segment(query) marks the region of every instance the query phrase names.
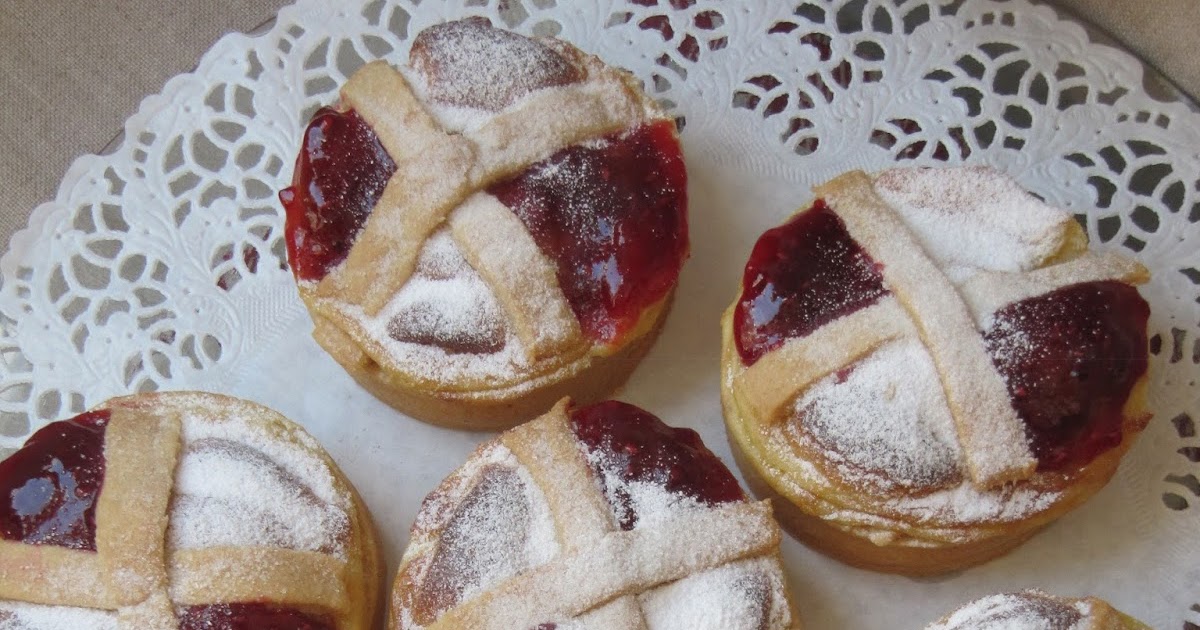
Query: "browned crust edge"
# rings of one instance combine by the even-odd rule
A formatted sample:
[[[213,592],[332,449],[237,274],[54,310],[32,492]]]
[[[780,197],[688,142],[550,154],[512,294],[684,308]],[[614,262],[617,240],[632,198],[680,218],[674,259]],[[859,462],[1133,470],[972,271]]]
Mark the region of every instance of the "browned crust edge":
[[[586,357],[578,368],[567,371],[564,377],[530,388],[519,386],[494,391],[457,392],[422,389],[386,369],[361,352],[347,352],[350,339],[323,338],[321,332],[337,334],[330,324],[318,324],[313,336],[361,386],[377,398],[406,415],[427,423],[448,428],[481,431],[493,431],[507,429],[546,412],[560,399],[568,396],[578,404],[585,405],[608,398],[624,384],[657,339],[669,314],[674,296],[674,289],[659,305],[651,306],[658,312],[649,328],[612,355]]]

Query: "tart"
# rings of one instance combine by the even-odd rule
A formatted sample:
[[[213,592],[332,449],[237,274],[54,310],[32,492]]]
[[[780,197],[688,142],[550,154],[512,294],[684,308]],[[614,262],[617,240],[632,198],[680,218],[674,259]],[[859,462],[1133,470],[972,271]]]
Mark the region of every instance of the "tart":
[[[749,502],[734,477],[692,430],[672,428],[638,407],[613,400],[577,407],[565,399],[544,415],[486,442],[422,502],[392,591],[390,629],[603,630],[770,630],[799,627],[785,585],[779,554],[780,532],[767,501]]]
[[[33,434],[22,448],[0,463],[0,628],[16,630],[190,630],[194,629],[365,630],[371,627],[379,604],[382,566],[369,514],[349,482],[311,436],[275,412],[246,401],[204,393],[166,393],[116,398],[69,420],[54,422]]]
[[[1150,418],[1144,407],[1149,308],[1134,286],[1149,280],[1142,265],[1112,252],[1089,252],[1085,233],[1070,215],[1041,202],[1001,173],[986,167],[895,169],[873,175],[852,171],[816,188],[813,206],[763,234],[752,251],[737,298],[723,316],[722,399],[730,441],[752,488],[776,497],[782,525],[814,548],[866,569],[910,574],[935,574],[970,566],[1006,553],[1103,487]]]
[[[380,60],[360,68],[341,89],[339,106],[318,110],[305,132],[291,186],[278,195],[285,209],[287,253],[301,296],[314,319],[316,341],[365,388],[400,411],[426,421],[460,428],[497,429],[543,413],[565,394],[587,402],[605,397],[623,382],[658,335],[688,251],[685,172],[675,125],[629,74],[554,38],[529,38],[493,27],[482,17],[431,26],[414,38],[407,65],[397,69]]]
[[[1035,590],[1027,590],[1022,592],[991,595],[972,601],[927,627],[926,630],[1150,630],[1148,626],[1117,610],[1103,600],[1094,597],[1078,598],[1059,597]]]

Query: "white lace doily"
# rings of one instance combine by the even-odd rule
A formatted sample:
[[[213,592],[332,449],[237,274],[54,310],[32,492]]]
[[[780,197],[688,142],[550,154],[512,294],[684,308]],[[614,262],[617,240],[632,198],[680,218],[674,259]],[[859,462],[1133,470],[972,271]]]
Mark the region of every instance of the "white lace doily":
[[[405,59],[410,35],[447,18],[482,14],[523,33],[559,35],[635,73],[680,119],[691,181],[693,249],[666,332],[621,396],[676,424],[692,426],[729,462],[717,397],[718,321],[756,236],[810,199],[809,186],[850,168],[879,169],[892,163],[990,163],[1016,176],[1027,188],[1081,216],[1096,247],[1130,250],[1152,270],[1155,280],[1142,291],[1152,304],[1152,402],[1157,416],[1108,489],[1007,558],[939,580],[914,580],[853,570],[787,540],[784,555],[807,628],[917,627],[986,592],[1037,586],[1066,595],[1097,594],[1158,628],[1195,629],[1200,622],[1200,443],[1195,426],[1200,408],[1200,115],[1181,102],[1160,103],[1144,93],[1142,64],[1125,52],[1092,42],[1083,28],[1025,0],[881,0],[772,2],[700,0],[376,0],[362,4],[300,0],[260,36],[227,35],[208,52],[194,72],[174,78],[126,123],[124,140],[111,155],[80,157],[65,175],[55,201],[41,205],[0,262],[0,457],[38,427],[117,394],[152,389],[208,389],[256,399],[307,425],[324,443],[361,490],[377,518],[393,568],[421,498],[485,436],[434,429],[394,413],[358,388],[307,336],[311,326],[285,266],[281,213],[274,195],[288,180],[306,118],[366,59]]]

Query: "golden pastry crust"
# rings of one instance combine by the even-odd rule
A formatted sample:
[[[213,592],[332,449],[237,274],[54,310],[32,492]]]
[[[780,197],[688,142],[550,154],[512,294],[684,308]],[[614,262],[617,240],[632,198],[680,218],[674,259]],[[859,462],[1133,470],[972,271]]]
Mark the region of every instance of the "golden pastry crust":
[[[430,423],[448,428],[492,431],[505,429],[540,413],[568,394],[583,405],[602,400],[621,387],[657,339],[673,299],[673,292],[643,316],[652,325],[648,331],[637,333],[633,340],[612,355],[582,356],[555,369],[548,369],[545,376],[532,382],[492,389],[435,388],[408,378],[405,373],[386,369],[366,354],[339,329],[318,319],[314,335],[317,341],[360,385],[397,410]]]
[[[997,420],[995,415],[974,416],[955,407],[954,381],[937,377],[945,372],[935,349],[927,350],[934,360],[927,360],[955,421],[948,427],[959,443],[947,449],[948,469],[916,479],[888,479],[886,472],[858,469],[851,475],[843,458],[796,426],[796,406],[809,389],[837,379],[841,370],[889,352],[900,356],[903,349],[946,343],[960,333],[944,334],[913,318],[931,320],[946,328],[945,309],[928,307],[939,291],[959,294],[958,316],[977,340],[976,323],[1005,305],[1077,282],[1112,279],[1134,284],[1146,281],[1146,270],[1136,263],[1113,255],[1088,253],[1080,227],[1066,215],[1047,229],[1048,238],[1032,269],[1022,272],[975,271],[972,276],[942,283],[924,270],[906,281],[903,254],[884,254],[885,280],[895,296],[885,296],[872,305],[822,326],[804,338],[790,339],[746,368],[734,342],[734,304],[722,316],[722,404],[732,450],[751,488],[761,496],[775,497],[781,525],[807,544],[852,565],[873,570],[914,575],[939,574],[978,564],[1007,553],[1046,525],[1084,502],[1107,483],[1149,419],[1145,406],[1146,375],[1141,375],[1124,404],[1121,442],[1080,467],[1059,472],[1032,472],[1023,438],[1015,444],[1013,459],[989,462],[985,451],[980,468],[971,467],[972,448],[986,448],[988,440],[1002,440],[988,424]],[[843,176],[817,190],[841,217],[854,198],[873,197],[872,180],[862,173]],[[853,219],[846,219],[847,230],[874,257],[880,252]],[[860,203],[882,213],[877,197]],[[892,222],[886,229],[906,235],[909,230]],[[973,403],[991,394],[976,392],[965,398]],[[991,436],[972,446],[971,439],[989,432]],[[913,238],[891,234],[891,244]],[[918,366],[902,362],[903,370],[917,371]],[[961,384],[972,389],[977,380]]]
[[[654,630],[665,616],[677,626],[690,607],[707,611],[697,623],[745,623],[753,618],[763,630],[798,628],[798,618],[785,586],[778,548],[780,537],[769,503],[737,501],[709,506],[680,498],[663,504],[664,489],[632,489],[631,501],[642,507],[636,526],[622,530],[585,448],[576,440],[568,414],[569,401],[563,400],[548,413],[484,444],[426,498],[418,514],[391,595],[390,630],[429,628],[531,628],[552,622],[569,628]]]
[[[31,604],[69,608],[61,615],[93,615],[116,628],[177,628],[176,612],[187,606],[246,603],[266,604],[326,618],[340,630],[372,628],[379,615],[383,562],[368,508],[334,462],[303,429],[271,410],[243,400],[199,392],[144,394],[113,399],[95,408],[111,412],[104,434],[105,475],[96,504],[96,552],[0,540],[0,614],[23,614],[17,609]],[[251,512],[270,509],[271,498],[261,493],[279,480],[305,499],[308,512],[296,518],[319,525],[317,533],[292,530],[270,536],[250,533],[253,543],[237,544],[245,527],[269,527]],[[250,497],[234,515],[222,511],[222,497],[196,495],[195,479],[232,474],[247,468],[260,472],[260,478],[241,478],[236,495]]]
[[[1074,598],[1057,596],[1036,590],[1022,591],[982,597],[966,604],[926,627],[926,630],[955,630],[1003,628],[1027,629],[1047,628],[1068,630],[1150,630],[1148,626],[1114,608],[1107,602],[1096,597]]]
[[[383,62],[369,63],[353,75],[341,90],[342,103],[356,111],[375,132],[397,167],[344,261],[317,282],[299,281],[300,294],[314,319],[314,337],[361,385],[381,400],[418,419],[445,426],[481,430],[505,428],[544,411],[565,394],[584,401],[601,399],[621,385],[652,343],[668,311],[674,291],[642,309],[637,325],[610,342],[598,342],[584,335],[557,279],[555,262],[540,250],[516,215],[484,190],[562,149],[669,118],[628,73],[611,67],[566,43],[550,38],[529,39],[571,72],[517,98],[500,87],[503,106],[494,111],[468,108],[474,117],[465,123],[454,118],[466,110],[440,102],[454,78],[437,77],[436,45],[418,35],[408,67],[400,71]],[[458,328],[488,328],[493,347],[459,352],[437,342],[402,341],[390,331],[408,295],[438,279],[423,271],[423,262],[444,242],[462,258],[450,280],[490,294],[458,308],[489,313]],[[445,29],[479,29],[477,20],[441,25]],[[473,94],[457,94],[478,106]]]

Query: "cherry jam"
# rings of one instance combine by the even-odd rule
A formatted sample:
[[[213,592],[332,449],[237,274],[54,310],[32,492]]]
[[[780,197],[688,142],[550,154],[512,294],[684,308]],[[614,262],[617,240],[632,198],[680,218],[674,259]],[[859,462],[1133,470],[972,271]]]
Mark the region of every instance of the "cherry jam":
[[[686,205],[686,171],[672,121],[658,121],[632,130],[563,149],[514,177],[487,189],[521,219],[541,250],[557,263],[557,278],[586,336],[600,342],[612,342],[636,324],[643,309],[663,298],[675,284],[689,250]]]
[[[594,461],[593,469],[601,480],[605,472],[614,473],[625,482],[636,481],[658,484],[669,491],[709,505],[745,500],[745,496],[737,481],[726,467],[702,442],[699,435],[691,429],[669,427],[654,415],[630,404],[616,401],[605,401],[588,406],[573,408],[569,413],[573,433],[589,452],[602,454],[604,467]],[[616,492],[616,501],[612,506],[623,530],[630,530],[637,524],[638,516],[629,497]]]
[[[880,268],[850,236],[840,218],[821,200],[817,200],[811,209],[764,233],[754,246],[743,275],[743,291],[734,311],[734,338],[743,363],[749,366],[790,338],[805,336],[832,321],[871,305],[890,292],[883,285]]]
[[[179,615],[180,630],[335,630],[335,624],[332,620],[303,613],[297,610],[264,603],[231,603],[229,604],[197,605],[184,608]]]
[[[317,111],[306,130],[293,174],[292,186],[279,192],[279,198],[285,208],[285,229],[288,258],[297,280],[319,281],[332,268],[344,260],[396,168],[395,164],[367,123],[353,110],[342,112],[326,107]]]
[[[1007,306],[996,313],[991,327],[982,334],[993,362],[1005,379],[1012,404],[1024,423],[1040,471],[1057,471],[1085,465],[1099,454],[1118,445],[1122,439],[1122,409],[1134,386],[1147,369],[1147,323],[1150,309],[1135,288],[1119,282],[1109,281],[1077,284]]]
[[[52,423],[33,434],[22,448],[0,463],[0,535],[3,539],[33,544],[58,546],[78,550],[96,551],[95,536],[96,532],[95,509],[105,476],[104,436],[111,413],[108,409],[84,413],[71,419]]]

